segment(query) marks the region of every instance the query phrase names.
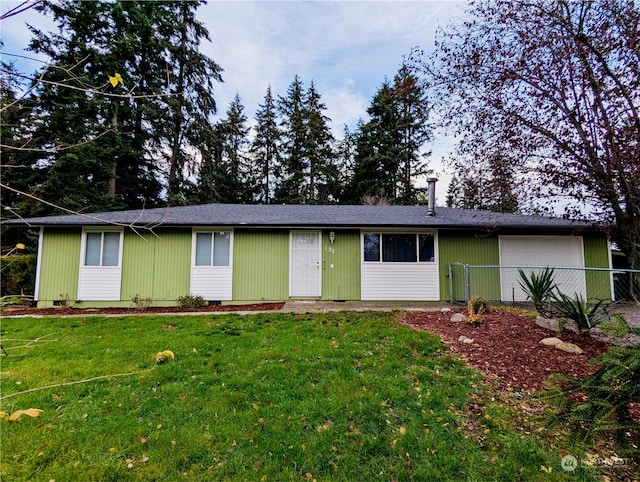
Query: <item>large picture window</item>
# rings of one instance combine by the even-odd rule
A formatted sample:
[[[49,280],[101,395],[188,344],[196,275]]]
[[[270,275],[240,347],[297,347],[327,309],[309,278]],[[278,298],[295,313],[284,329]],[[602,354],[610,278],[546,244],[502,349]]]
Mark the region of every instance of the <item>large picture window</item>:
[[[195,266],[229,266],[230,258],[230,243],[231,233],[228,231],[218,231],[214,232],[200,232],[196,233],[195,262]]]
[[[84,266],[90,266],[115,267],[119,266],[120,244],[120,232],[87,232],[86,237],[85,255]]]
[[[435,258],[434,235],[429,233],[365,233],[363,241],[363,258],[365,262],[383,262],[387,263],[400,262],[434,262]]]

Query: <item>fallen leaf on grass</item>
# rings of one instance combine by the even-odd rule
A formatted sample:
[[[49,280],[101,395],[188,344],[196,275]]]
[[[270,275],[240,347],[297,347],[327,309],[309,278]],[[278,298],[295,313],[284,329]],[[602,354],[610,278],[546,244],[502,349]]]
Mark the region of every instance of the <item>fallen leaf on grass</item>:
[[[161,352],[158,352],[155,356],[155,361],[159,363],[171,359],[169,360],[174,360],[175,358],[174,353],[170,350],[165,350]]]
[[[44,411],[40,409],[30,408],[26,410],[19,410],[11,414],[8,418],[9,422],[17,421],[21,416],[26,415],[33,418],[37,418]]]
[[[329,430],[334,424],[335,423],[331,420],[327,420],[324,424],[317,426],[317,431],[320,432]]]

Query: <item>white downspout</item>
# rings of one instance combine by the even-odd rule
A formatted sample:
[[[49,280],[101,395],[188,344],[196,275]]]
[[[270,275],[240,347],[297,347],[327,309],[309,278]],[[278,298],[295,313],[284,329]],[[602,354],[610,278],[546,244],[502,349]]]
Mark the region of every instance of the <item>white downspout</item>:
[[[36,273],[35,277],[34,298],[34,302],[37,302],[39,300],[39,296],[40,276],[42,255],[43,237],[43,231],[44,229],[42,225],[40,228],[38,240],[38,246],[36,262]]]

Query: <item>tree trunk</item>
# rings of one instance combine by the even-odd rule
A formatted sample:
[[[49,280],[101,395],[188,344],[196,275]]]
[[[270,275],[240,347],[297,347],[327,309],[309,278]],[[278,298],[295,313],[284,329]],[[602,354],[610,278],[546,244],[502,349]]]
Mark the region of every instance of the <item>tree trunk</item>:
[[[117,161],[117,157],[115,153],[111,162],[111,166],[110,175],[108,183],[108,193],[111,198],[115,198],[116,190],[116,175]],[[117,136],[118,120],[118,105],[116,101],[113,104],[112,129],[113,128],[115,136]]]

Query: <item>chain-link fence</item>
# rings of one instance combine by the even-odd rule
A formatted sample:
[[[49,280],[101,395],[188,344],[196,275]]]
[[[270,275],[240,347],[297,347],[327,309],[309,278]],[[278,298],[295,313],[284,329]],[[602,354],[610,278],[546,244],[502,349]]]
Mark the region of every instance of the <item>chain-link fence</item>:
[[[640,270],[631,270],[553,266],[526,266],[451,264],[449,268],[450,302],[467,303],[471,297],[479,296],[488,300],[514,304],[526,302],[527,296],[520,286],[519,270],[523,271],[528,278],[531,273],[539,274],[547,268],[553,269],[553,281],[557,286],[559,291],[570,296],[578,294],[589,300],[599,300],[623,302],[640,303]]]

